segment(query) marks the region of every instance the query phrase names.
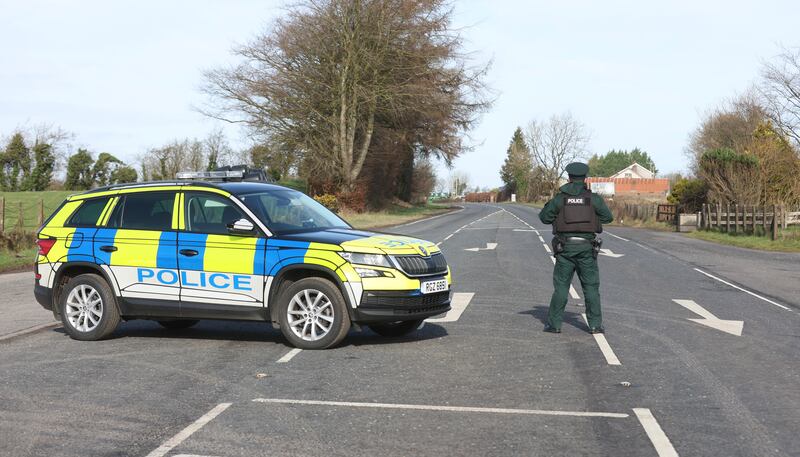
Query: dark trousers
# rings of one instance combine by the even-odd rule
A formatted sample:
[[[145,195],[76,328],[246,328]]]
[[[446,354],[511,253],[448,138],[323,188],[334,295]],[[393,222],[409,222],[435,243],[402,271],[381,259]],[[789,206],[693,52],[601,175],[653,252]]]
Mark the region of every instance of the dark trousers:
[[[593,257],[591,245],[586,243],[567,244],[563,252],[557,255],[553,276],[554,291],[550,303],[548,317],[549,324],[555,328],[561,328],[563,314],[568,298],[569,289],[573,275],[576,271],[581,284],[585,301],[586,314],[589,327],[594,328],[602,325],[601,307],[599,289],[599,271],[596,259]]]

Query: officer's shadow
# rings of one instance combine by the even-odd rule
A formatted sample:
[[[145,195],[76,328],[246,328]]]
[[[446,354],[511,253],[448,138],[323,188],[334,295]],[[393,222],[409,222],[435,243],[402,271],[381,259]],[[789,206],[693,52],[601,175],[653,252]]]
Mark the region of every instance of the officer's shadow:
[[[569,325],[584,330],[586,329],[586,325],[580,313],[572,312],[568,310],[569,306],[564,312],[562,321],[562,325]],[[549,306],[539,306],[529,310],[520,312],[519,314],[532,316],[538,320],[544,325],[547,323]]]

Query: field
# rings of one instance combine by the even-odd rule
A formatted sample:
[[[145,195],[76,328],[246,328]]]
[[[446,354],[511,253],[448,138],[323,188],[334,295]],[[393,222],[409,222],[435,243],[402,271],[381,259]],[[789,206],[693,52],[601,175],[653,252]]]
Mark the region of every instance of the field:
[[[772,241],[768,236],[757,236],[741,234],[730,234],[713,231],[700,230],[686,234],[694,238],[745,248],[772,251],[795,252],[800,252],[800,227],[795,226],[782,230],[778,240]]]
[[[39,201],[42,200],[44,204],[44,218],[48,217],[67,196],[76,193],[75,191],[45,191],[41,192],[0,192],[0,199],[5,199],[5,213],[4,218],[6,231],[9,231],[18,225],[21,203],[24,217],[22,226],[23,230],[30,231],[35,230],[39,224]]]

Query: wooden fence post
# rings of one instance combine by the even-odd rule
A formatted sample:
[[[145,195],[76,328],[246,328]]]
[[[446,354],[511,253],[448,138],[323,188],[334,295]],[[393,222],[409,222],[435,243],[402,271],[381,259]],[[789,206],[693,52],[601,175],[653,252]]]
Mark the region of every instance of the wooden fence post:
[[[716,206],[716,212],[717,210],[716,218],[716,222],[717,230],[721,232],[721,203],[717,203]]]
[[[738,233],[739,212],[739,205],[735,203],[734,208],[734,234]]]
[[[756,209],[755,205],[752,205],[751,224],[751,234],[754,235],[756,234]]]
[[[0,197],[0,234],[2,234],[5,230],[5,198]]]
[[[24,216],[23,203],[20,201],[18,205],[18,217],[17,226],[20,231],[22,231],[24,223]]]
[[[778,215],[778,206],[774,204],[773,205],[773,210],[772,229],[771,238],[774,242],[777,239],[778,235],[779,222]]]
[[[767,220],[767,207],[765,204],[762,209],[762,226],[764,234],[764,236],[768,236],[768,229],[769,231]]]
[[[39,199],[38,216],[38,222],[37,227],[39,227],[43,224],[44,220],[44,206],[43,199]]]

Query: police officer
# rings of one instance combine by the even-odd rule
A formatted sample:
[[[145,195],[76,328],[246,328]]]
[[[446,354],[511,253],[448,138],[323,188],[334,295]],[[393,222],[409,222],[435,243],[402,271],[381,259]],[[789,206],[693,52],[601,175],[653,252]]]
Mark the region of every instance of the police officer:
[[[600,248],[600,241],[595,234],[602,232],[602,224],[612,223],[613,217],[602,197],[590,191],[584,181],[589,170],[588,164],[574,162],[565,167],[570,181],[560,188],[560,192],[544,206],[539,215],[540,220],[544,223],[553,225],[553,254],[556,259],[553,276],[554,291],[550,302],[547,322],[544,331],[554,333],[560,333],[563,314],[567,301],[567,296],[573,275],[576,270],[580,280],[585,298],[586,314],[590,333],[603,333],[599,287],[599,273],[596,259]]]

